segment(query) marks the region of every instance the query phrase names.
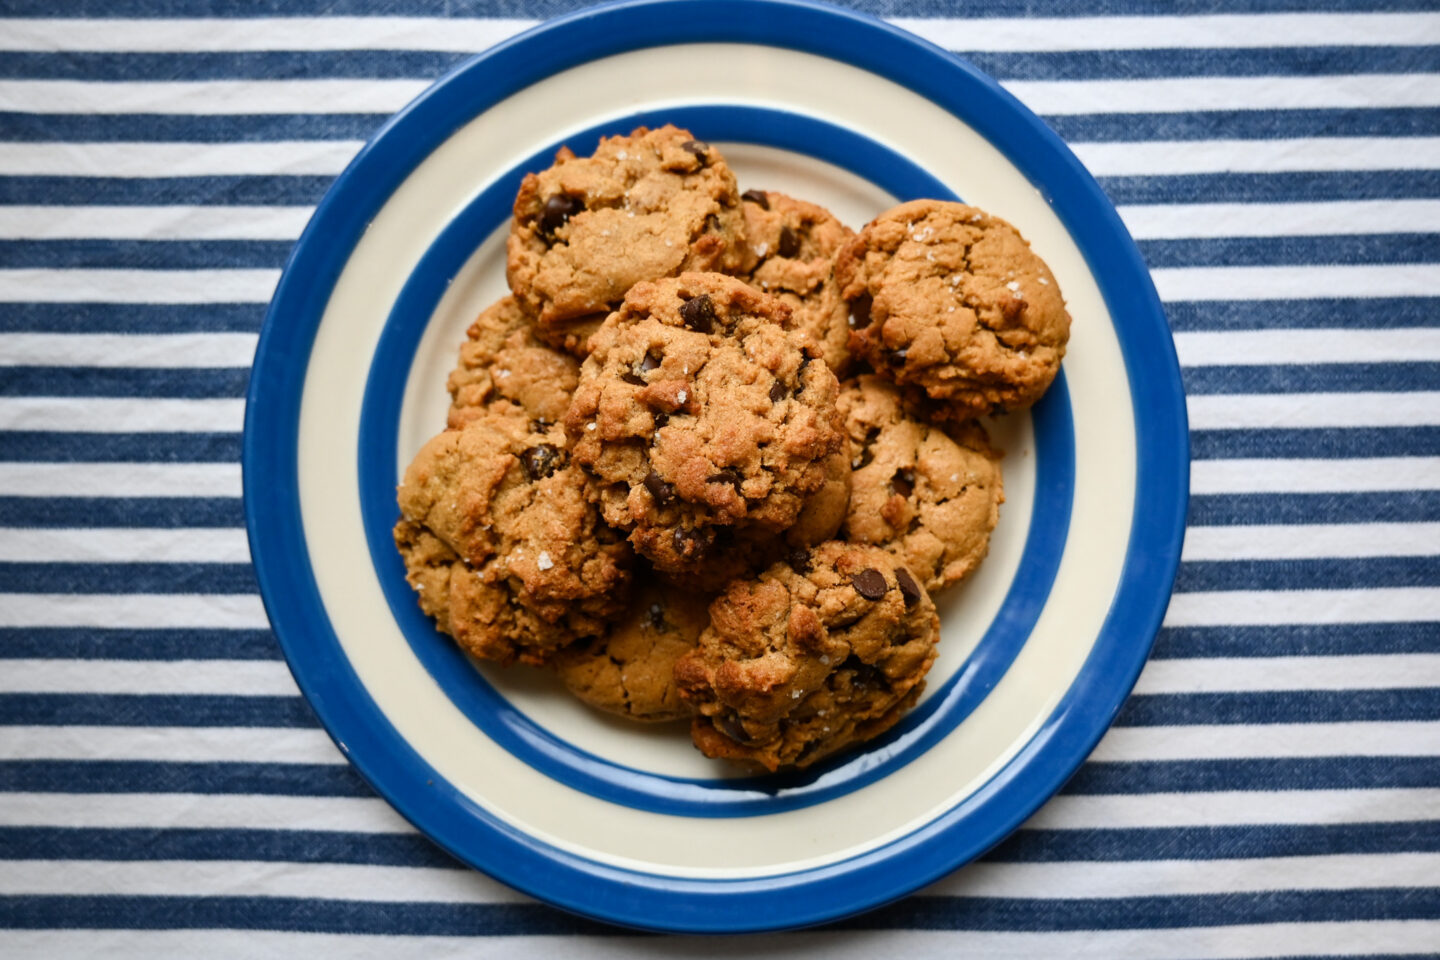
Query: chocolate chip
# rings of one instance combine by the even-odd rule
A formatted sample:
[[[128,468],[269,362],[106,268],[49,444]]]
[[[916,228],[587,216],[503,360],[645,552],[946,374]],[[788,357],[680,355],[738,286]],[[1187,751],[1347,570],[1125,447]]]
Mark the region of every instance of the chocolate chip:
[[[563,453],[555,446],[548,444],[541,444],[527,449],[520,454],[520,460],[530,479],[534,481],[547,477],[559,466],[563,458]]]
[[[710,214],[706,216],[704,223],[704,231],[714,233],[719,231],[721,226],[719,218],[714,214]]]
[[[805,389],[804,377],[805,371],[813,359],[807,356],[801,360],[796,373],[796,380],[795,395],[799,395]]]
[[[669,414],[661,413],[656,413],[654,416],[654,429],[657,431],[669,423]]]
[[[712,299],[706,294],[702,294],[685,302],[680,309],[682,319],[687,327],[701,333],[709,333],[713,331],[717,318]]]
[[[703,167],[709,160],[709,145],[702,141],[695,140],[691,140],[681,144],[682,149],[686,150],[696,157],[700,162]]]
[[[770,207],[767,194],[763,191],[755,190],[746,190],[741,197],[742,201],[747,201],[755,204],[768,211]]]
[[[647,373],[660,367],[662,363],[662,358],[649,351],[646,354],[642,359],[639,366],[640,373]]]
[[[650,606],[648,613],[648,621],[652,630],[661,631],[667,624],[664,613],[664,609],[660,603],[655,603]]]
[[[785,398],[787,391],[784,385],[778,379],[773,383],[769,393],[769,398],[772,403],[777,403]]]
[[[866,664],[852,656],[848,658],[845,665],[853,671],[850,680],[851,689],[858,692],[883,685],[889,686],[883,682],[883,675],[874,665]]]
[[[714,720],[714,725],[723,735],[741,744],[748,744],[752,741],[737,718],[730,716],[724,716]]]
[[[548,431],[551,425],[551,421],[545,418],[537,418],[530,421],[530,431],[533,433],[538,433],[542,434]]]
[[[811,560],[809,551],[804,549],[796,548],[790,552],[787,561],[789,565],[795,572],[803,574],[809,572],[812,568]]]
[[[903,497],[909,498],[914,490],[914,472],[903,468],[896,471],[890,482],[891,490]]]
[[[715,535],[713,531],[709,529],[689,530],[677,527],[672,537],[672,545],[675,552],[683,560],[696,560],[707,552],[714,540]]]
[[[872,601],[881,599],[888,591],[889,587],[883,574],[875,568],[868,568],[851,576],[852,583],[861,596]]]
[[[707,478],[707,483],[727,483],[733,486],[737,493],[740,493],[743,481],[743,479],[739,471],[733,468],[726,468]]]
[[[869,326],[871,321],[872,296],[865,294],[853,301],[851,307],[850,327],[854,329],[863,329]]]
[[[782,226],[777,247],[777,254],[784,258],[794,258],[800,251],[800,238],[787,226]]]
[[[675,498],[674,486],[661,478],[653,469],[648,474],[643,481],[644,485],[658,505],[664,506],[673,502]]]
[[[919,586],[909,572],[904,567],[896,569],[896,579],[906,607],[913,607],[921,598],[922,592]]]
[[[546,200],[543,213],[540,219],[540,232],[547,237],[551,236],[573,216],[584,210],[584,204],[580,199],[564,194],[556,194]]]
[[[623,381],[634,385],[643,386],[647,385],[645,380],[641,377],[633,372],[628,371],[620,375]]]

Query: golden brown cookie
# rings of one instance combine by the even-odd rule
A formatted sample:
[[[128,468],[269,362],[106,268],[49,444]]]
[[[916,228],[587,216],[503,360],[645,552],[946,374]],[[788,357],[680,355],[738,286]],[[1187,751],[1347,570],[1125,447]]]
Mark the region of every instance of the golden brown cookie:
[[[749,190],[742,195],[748,263],[741,276],[753,286],[778,297],[791,307],[793,326],[815,338],[827,363],[841,376],[848,365],[849,310],[835,276],[834,261],[838,252],[855,234],[825,209],[774,191]]]
[[[885,550],[831,541],[768,569],[756,579],[732,583],[710,606],[711,626],[702,634],[696,650],[679,659],[674,673],[682,695],[697,708],[691,736],[705,755],[740,760],[773,770],[790,765],[802,767],[887,730],[918,696],[935,655],[940,623],[925,588]]]
[[[1026,407],[1039,398],[1056,376],[1068,342],[1070,319],[1053,275],[1013,226],[976,208],[953,202],[918,200],[897,206],[869,223],[837,256],[836,271],[844,297],[853,304],[851,351],[869,361],[876,373],[901,385],[912,385],[936,401],[938,415],[949,421]]]
[[[526,176],[518,192],[507,250],[507,275],[513,292],[529,312],[538,317],[541,337],[553,344],[583,355],[585,338],[636,282],[674,276],[688,270],[737,270],[742,265],[744,225],[735,178],[719,152],[682,129],[670,125],[654,130],[641,127],[628,136],[603,138],[593,156],[581,158],[562,148],[552,168]]]
[[[600,710],[640,721],[664,721],[689,716],[692,710],[680,697],[673,678],[675,661],[694,648],[702,631],[708,626],[708,595],[672,587],[654,578],[636,586],[628,613],[602,637],[568,647],[556,654],[552,663],[560,679],[575,697]]]
[[[455,429],[488,411],[519,407],[529,419],[555,424],[563,417],[577,383],[579,363],[572,357],[551,348],[536,338],[533,319],[526,315],[513,296],[506,296],[482,312],[467,331],[467,341],[460,346],[458,366],[450,374],[447,385],[452,398],[447,425]]]
[[[852,445],[852,492],[842,540],[884,547],[921,580],[929,591],[936,591],[969,576],[985,557],[1004,497],[1000,460],[979,423],[951,427],[948,432],[907,415],[898,388],[874,375],[864,375],[843,384],[838,402]]]
[[[627,544],[600,522],[596,509],[583,495],[583,476],[570,460],[561,428],[532,426],[519,414],[486,413],[429,441],[408,467],[397,496],[404,519],[396,531],[397,544],[406,558],[410,581],[422,595],[422,606],[431,614],[474,655],[489,660],[541,662],[554,650],[600,632],[624,611],[632,558]],[[442,583],[448,583],[448,597],[442,597]],[[440,569],[448,562],[448,582]]]
[[[842,445],[843,428],[834,404],[838,383],[810,340],[788,329],[788,307],[736,279],[716,274],[687,273],[680,277],[636,285],[593,338],[565,424],[576,462],[586,471],[606,522],[628,533],[633,545],[663,573],[682,576],[703,573],[725,557],[735,540],[777,537],[795,522],[807,500],[827,485],[827,461]]]

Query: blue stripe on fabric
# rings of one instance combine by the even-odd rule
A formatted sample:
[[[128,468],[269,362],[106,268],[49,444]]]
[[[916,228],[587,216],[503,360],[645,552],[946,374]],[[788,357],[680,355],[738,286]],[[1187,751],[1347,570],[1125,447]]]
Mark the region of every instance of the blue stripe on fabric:
[[[347,831],[240,828],[211,829],[0,827],[0,860],[84,859],[110,861],[197,860],[234,860],[300,863],[327,863],[456,869],[456,881],[465,882],[471,871],[417,833],[364,833]]]
[[[1333,428],[1191,431],[1192,458],[1196,460],[1249,458],[1348,458],[1440,455],[1440,427],[1387,427],[1383,428]]]
[[[1341,392],[1374,391],[1423,391],[1440,389],[1440,362],[1407,362],[1403,363],[1347,363],[1304,365],[1265,365],[1224,367],[1214,366],[1182,368],[1182,375],[1187,395],[1222,394]]]
[[[1203,238],[1137,241],[1151,268],[1209,266],[1262,266],[1323,264],[1433,263],[1440,259],[1440,233],[1397,233],[1391,234]]]
[[[1030,863],[1078,861],[1107,862],[1155,860],[1223,860],[1256,858],[1440,851],[1440,820],[1395,823],[1277,824],[1212,827],[1114,828],[1074,830],[1022,828],[981,859],[989,862]]]
[[[1191,627],[1166,627],[1161,629],[1151,654],[1152,660],[1216,657],[1268,657],[1424,653],[1440,653],[1440,622]]]
[[[1440,522],[1440,491],[1397,491],[1393,492],[1280,494],[1235,494],[1195,495],[1191,496],[1188,523],[1192,526],[1271,524],[1396,522]]]
[[[19,527],[74,527],[82,520],[86,527],[150,527],[173,528],[196,527],[245,527],[242,498],[82,498],[0,497],[0,525]]]
[[[2,562],[0,566],[0,593],[161,594],[251,594],[259,592],[250,563],[42,563]],[[72,516],[72,524],[84,519]]]
[[[306,701],[300,696],[261,696],[18,693],[0,695],[0,725],[246,727],[317,728],[318,724]]]
[[[1146,113],[1096,113],[1045,116],[1045,122],[1069,143],[1156,141],[1295,139],[1313,137],[1425,137],[1440,132],[1440,110],[1427,107],[1409,108],[1242,110]],[[1158,51],[1167,55],[1181,51]]]
[[[159,178],[82,177],[76,176],[0,176],[0,204],[26,205],[316,205],[331,184],[333,177],[317,175],[293,175],[247,176],[231,175]]]
[[[1115,204],[1193,203],[1202,200],[1209,203],[1323,201],[1426,198],[1440,197],[1440,179],[1432,170],[1393,170],[1389,171],[1332,171],[1314,172],[1101,176],[1096,179]],[[1394,150],[1403,152],[1405,144],[1397,139]],[[5,184],[0,180],[0,199],[5,196]]]
[[[388,120],[388,114],[336,114],[314,113],[290,114],[227,114],[199,115],[131,113],[121,114],[65,114],[0,112],[0,128],[6,140],[37,143],[170,142],[214,143],[304,141],[366,141]],[[1392,127],[1389,136],[1403,128]]]
[[[1175,586],[1175,593],[1206,591],[1255,590],[1354,589],[1433,586],[1440,585],[1440,556],[1417,556],[1313,559],[1194,561],[1182,562]],[[1435,680],[1440,687],[1440,676]]]
[[[248,385],[249,368],[182,368],[8,367],[0,381],[0,396],[147,397],[182,398],[236,398],[244,396]]]
[[[242,629],[165,628],[155,629],[40,627],[0,627],[0,659],[54,658],[108,660],[283,660],[277,640],[270,630]]]
[[[1405,298],[1332,298],[1304,300],[1244,301],[1192,301],[1167,303],[1165,309],[1172,329],[1177,332],[1219,331],[1263,329],[1378,329],[1440,326],[1440,298],[1409,297]]]
[[[236,794],[330,797],[374,797],[374,792],[336,750],[336,764],[305,763],[178,762],[95,760],[22,760],[0,761],[0,792],[89,793],[137,793]]]
[[[32,461],[49,462],[239,462],[242,436],[238,433],[204,433],[122,434],[67,432],[0,431],[0,462]]]
[[[1247,48],[1032,51],[959,50],[960,56],[1000,80],[1148,79],[1165,77],[1384,74],[1440,72],[1440,45],[1408,46],[1339,46]],[[469,54],[437,50],[355,50],[288,50],[201,52],[66,52],[8,51],[0,54],[0,78],[110,81],[271,79],[434,79],[465,59]]]
[[[1430,721],[1440,719],[1440,687],[1430,688],[1323,690],[1134,695],[1127,702],[1116,719],[1117,727],[1222,724],[1226,725],[1387,721]]]
[[[114,303],[0,303],[0,332],[71,333],[130,333],[135,334],[257,332],[262,324],[266,308],[265,304],[146,304]]]
[[[1089,762],[1060,791],[1070,795],[1103,795],[1240,791],[1432,788],[1440,786],[1440,757],[1347,756],[1339,757],[1318,757],[1126,762]]]
[[[0,241],[0,268],[14,269],[35,268],[155,269],[186,270],[219,268],[280,269],[294,244],[290,241],[246,240],[67,240],[36,240]]]

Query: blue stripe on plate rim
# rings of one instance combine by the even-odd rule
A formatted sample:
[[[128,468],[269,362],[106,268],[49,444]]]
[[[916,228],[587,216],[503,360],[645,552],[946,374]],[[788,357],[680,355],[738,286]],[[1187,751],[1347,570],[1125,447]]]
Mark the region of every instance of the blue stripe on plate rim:
[[[1019,569],[1003,603],[980,642],[955,675],[867,749],[789,775],[737,778],[676,778],[617,764],[561,739],[515,708],[472,667],[459,647],[420,612],[390,532],[399,516],[395,500],[397,435],[403,395],[420,337],[450,282],[479,244],[508,218],[523,173],[546,167],[559,142],[539,151],[497,179],[451,221],[421,259],[399,295],[375,349],[363,399],[358,457],[362,512],[372,561],[392,612],[413,651],[454,704],[489,737],[539,771],[582,792],[633,808],[668,814],[715,817],[773,814],[836,798],[892,773],[947,735],[979,704],[1009,668],[1045,606],[1065,545],[1074,490],[1074,434],[1067,388],[1062,374],[1032,411],[1036,440],[1036,497]],[[817,157],[864,177],[900,199],[958,199],[947,187],[911,161],[878,143],[827,122],[765,107],[707,105],[628,115],[565,138],[578,155],[591,154],[600,137],[671,122],[714,140],[756,143]]]
[[[679,932],[750,932],[819,924],[898,899],[976,857],[1024,822],[1075,771],[1108,727],[1138,676],[1167,606],[1183,539],[1188,489],[1188,432],[1178,364],[1164,315],[1143,261],[1102,190],[1058,137],[997,84],[950,53],[871,17],[806,0],[623,0],[549,21],[462,64],[391,119],[333,184],[292,252],[260,335],[247,403],[243,476],[249,539],[264,602],[297,682],[341,750],[400,813],[451,853],[513,887],[566,909],[620,925]],[[460,125],[516,91],[556,71],[623,51],[691,42],[733,42],[785,47],[825,56],[866,69],[925,96],[969,124],[996,147],[1042,192],[1084,255],[1116,324],[1131,391],[1137,442],[1137,494],[1125,567],[1103,627],[1075,682],[1031,741],[981,789],[913,833],[850,859],[783,875],[733,880],[676,878],[609,866],[545,844],[491,815],[438,775],[386,722],[346,661],[323,609],[306,551],[297,490],[297,434],[305,365],[331,288],[369,219],[413,168]]]

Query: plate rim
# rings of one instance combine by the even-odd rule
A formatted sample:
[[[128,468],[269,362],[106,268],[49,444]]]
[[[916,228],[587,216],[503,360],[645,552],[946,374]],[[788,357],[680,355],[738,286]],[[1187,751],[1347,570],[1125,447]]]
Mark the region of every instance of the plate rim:
[[[844,917],[897,899],[961,866],[1010,834],[1077,770],[1113,721],[1148,658],[1178,571],[1188,501],[1189,435],[1178,358],[1150,273],[1107,197],[1056,134],[991,79],[948,51],[865,14],[806,0],[621,0],[549,20],[460,63],[384,124],[330,186],[288,258],[258,338],[247,399],[242,450],[243,497],[253,565],[264,606],[297,684],[329,735],[370,785],[421,832],[472,867],[556,906],[613,924],[676,932],[754,932],[810,925]],[[1034,736],[981,788],[916,831],[865,853],[827,866],[744,880],[694,880],[613,867],[557,849],[487,813],[437,773],[390,726],[342,655],[323,682],[300,666],[316,658],[315,642],[340,650],[309,565],[300,514],[295,467],[299,405],[313,339],[331,290],[372,209],[348,202],[354,192],[383,202],[430,151],[472,117],[538,79],[587,61],[637,49],[692,42],[740,42],[801,50],[850,63],[925,96],[984,135],[1041,191],[1078,245],[1114,319],[1130,318],[1120,344],[1130,384],[1136,432],[1136,498],[1121,576],[1096,642],[1065,694]],[[991,813],[981,839],[955,835],[963,820],[988,805]],[[433,819],[451,806],[468,815],[463,829]],[[1077,204],[1096,219],[1079,225],[1058,209]],[[1101,273],[1122,275],[1128,283],[1120,290],[1101,282]],[[996,812],[994,800],[1019,791],[1017,801]],[[1047,191],[1058,175],[1066,189],[1058,199]],[[474,855],[477,835],[486,842],[485,857]],[[963,114],[955,103],[970,96]]]

